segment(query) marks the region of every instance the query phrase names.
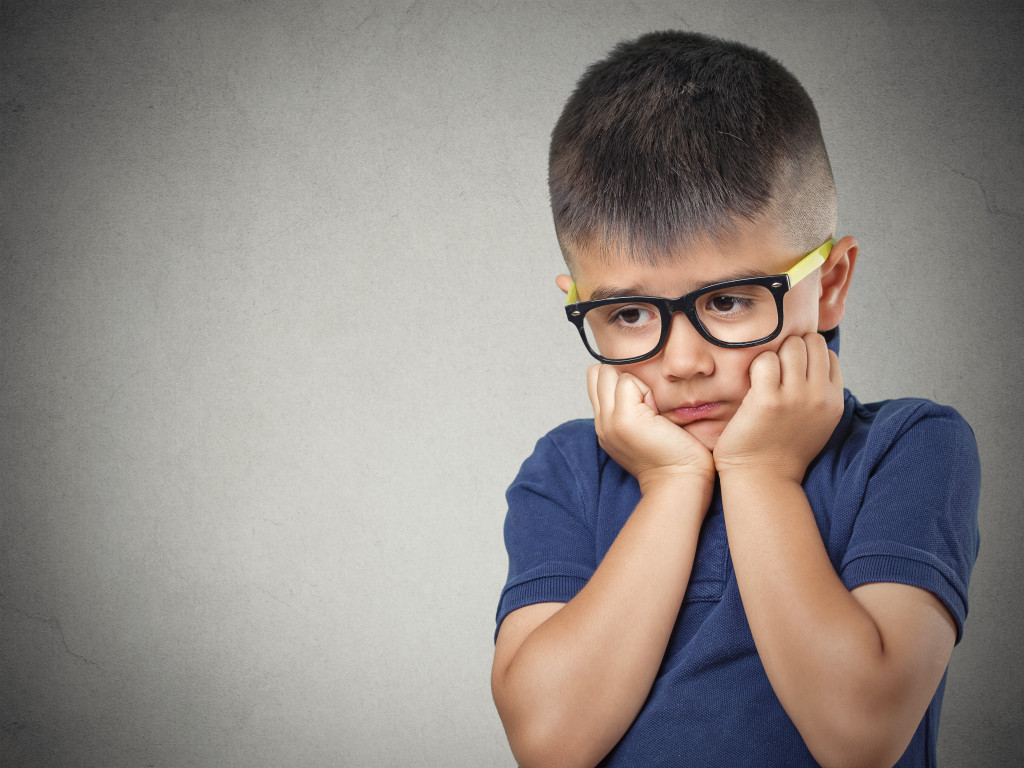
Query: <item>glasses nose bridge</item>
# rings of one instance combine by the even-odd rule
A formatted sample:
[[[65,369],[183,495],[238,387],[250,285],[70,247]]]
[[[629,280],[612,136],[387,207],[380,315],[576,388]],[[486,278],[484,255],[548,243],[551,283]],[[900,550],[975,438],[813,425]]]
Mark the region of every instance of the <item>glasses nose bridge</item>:
[[[714,367],[712,351],[714,346],[700,326],[691,302],[684,301],[687,297],[664,302],[663,310],[669,310],[665,317],[664,334],[659,352],[663,371],[672,377],[686,377],[700,372],[707,373]],[[677,323],[675,319],[678,314],[684,315]]]
[[[662,310],[664,313],[663,323],[665,328],[666,342],[668,333],[671,328],[674,315],[681,313],[684,315],[696,332],[703,334],[695,310],[694,294],[691,293],[675,299],[665,299]]]

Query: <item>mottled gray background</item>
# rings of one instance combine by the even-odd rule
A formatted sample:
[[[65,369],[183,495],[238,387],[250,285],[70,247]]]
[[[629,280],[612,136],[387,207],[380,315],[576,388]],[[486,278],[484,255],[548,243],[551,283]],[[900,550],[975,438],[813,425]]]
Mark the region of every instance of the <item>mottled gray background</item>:
[[[577,76],[620,38],[663,27],[699,29],[764,47],[795,70],[819,105],[841,194],[841,232],[860,236],[862,252],[843,338],[846,382],[864,399],[917,394],[955,405],[976,429],[983,463],[982,554],[973,579],[967,635],[953,655],[939,747],[947,767],[1024,764],[1022,616],[1022,205],[1022,13],[1017,3],[905,2],[442,2],[2,1],[2,258],[0,262],[2,509],[0,581],[0,764],[7,766],[512,766],[488,690],[494,609],[506,566],[501,534],[504,489],[539,435],[569,417],[587,415],[583,356],[552,279],[560,267],[546,203],[546,145],[550,129]]]

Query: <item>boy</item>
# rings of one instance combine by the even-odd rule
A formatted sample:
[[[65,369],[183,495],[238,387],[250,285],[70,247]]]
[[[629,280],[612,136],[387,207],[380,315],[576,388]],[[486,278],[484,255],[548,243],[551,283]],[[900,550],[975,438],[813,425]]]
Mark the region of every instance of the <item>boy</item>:
[[[935,746],[945,669],[966,617],[968,580],[977,552],[978,459],[972,431],[954,411],[919,399],[862,405],[844,389],[835,349],[859,246],[853,237],[833,238],[838,213],[834,183],[813,103],[791,73],[760,51],[696,34],[662,33],[622,44],[583,76],[552,134],[549,181],[556,231],[570,273],[556,282],[568,294],[567,315],[599,364],[589,368],[587,384],[595,419],[567,423],[543,437],[509,489],[505,534],[511,568],[499,605],[492,689],[513,752],[521,766],[934,766]]]

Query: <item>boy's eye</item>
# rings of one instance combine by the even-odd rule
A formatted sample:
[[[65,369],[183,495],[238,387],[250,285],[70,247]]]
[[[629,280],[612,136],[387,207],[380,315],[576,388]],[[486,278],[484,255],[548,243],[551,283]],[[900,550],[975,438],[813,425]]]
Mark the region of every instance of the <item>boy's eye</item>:
[[[710,308],[717,312],[728,313],[744,306],[744,301],[738,297],[727,295],[713,296],[709,302]]]
[[[656,308],[639,305],[628,305],[614,310],[610,315],[609,320],[613,323],[629,326],[637,326],[650,322],[655,319],[658,314]]]
[[[774,301],[772,296],[768,290],[760,286],[750,286],[737,289],[733,288],[726,292],[716,292],[704,296],[698,306],[698,311],[702,314],[707,314],[721,318],[734,317],[747,314],[756,310],[763,305],[773,305]]]

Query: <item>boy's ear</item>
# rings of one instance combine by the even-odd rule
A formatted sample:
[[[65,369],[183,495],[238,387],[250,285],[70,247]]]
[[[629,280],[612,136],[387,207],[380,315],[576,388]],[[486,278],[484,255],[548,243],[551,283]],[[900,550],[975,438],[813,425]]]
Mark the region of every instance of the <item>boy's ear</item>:
[[[556,277],[556,284],[564,293],[568,294],[573,282],[572,277],[566,274],[561,274]]]
[[[819,298],[819,331],[831,330],[838,326],[844,315],[847,296],[850,288],[859,247],[856,238],[846,235],[833,245],[828,257],[821,268],[821,294]]]

